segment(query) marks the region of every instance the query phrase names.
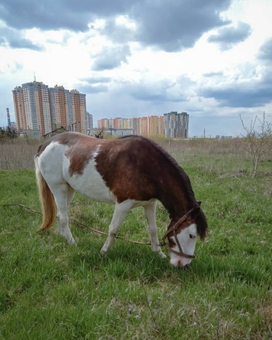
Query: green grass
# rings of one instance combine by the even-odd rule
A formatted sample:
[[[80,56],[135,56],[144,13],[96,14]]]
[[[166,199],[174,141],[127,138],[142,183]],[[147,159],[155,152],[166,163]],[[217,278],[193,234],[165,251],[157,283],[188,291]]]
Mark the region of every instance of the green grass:
[[[237,152],[221,151],[201,152],[197,150],[183,150],[176,148],[173,153],[190,177],[197,199],[201,201],[209,223],[209,232],[205,242],[198,241],[196,249],[197,257],[186,270],[174,268],[165,260],[152,253],[149,246],[130,244],[116,239],[114,246],[106,256],[101,256],[99,252],[106,237],[93,233],[72,222],[71,229],[78,243],[77,247],[67,245],[64,239],[55,234],[56,226],[44,233],[37,232],[42,217],[18,206],[2,206],[9,204],[20,203],[40,211],[33,170],[18,170],[0,171],[0,339],[173,339],[272,339],[272,214],[271,210],[272,182],[271,162],[267,159],[261,162],[258,176],[254,179],[249,176],[249,160]],[[93,202],[76,195],[70,210],[70,217],[106,232],[113,212],[113,206]],[[120,230],[119,236],[144,242],[148,241],[143,211],[139,208],[130,211]],[[167,212],[158,204],[157,217],[160,238],[164,233],[168,222]]]

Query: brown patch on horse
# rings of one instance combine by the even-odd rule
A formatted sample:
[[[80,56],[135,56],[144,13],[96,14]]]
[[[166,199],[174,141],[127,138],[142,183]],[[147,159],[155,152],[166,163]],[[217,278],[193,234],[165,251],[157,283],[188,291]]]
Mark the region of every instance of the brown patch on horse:
[[[157,149],[144,138],[136,136],[116,139],[109,144],[102,144],[99,153],[96,157],[97,169],[102,176],[106,184],[117,198],[117,201],[120,203],[128,199],[132,199],[140,201],[147,201],[153,198],[158,198],[159,194],[158,186],[162,185],[167,179],[164,168],[159,165],[166,161]]]
[[[74,174],[82,175],[86,166],[94,156],[94,154],[98,147],[100,143],[97,143],[97,139],[91,139],[87,138],[89,139],[84,139],[81,143],[77,143],[70,145],[67,149],[65,153],[65,156],[70,159],[69,174],[71,176],[76,175]]]
[[[105,142],[95,138],[78,133],[72,132],[65,132],[67,133],[62,133],[55,136],[41,145],[38,150],[38,156],[42,155],[41,154],[46,148],[49,145],[53,142],[58,142],[59,144],[66,145],[67,149],[64,155],[70,160],[70,164],[69,171],[70,176],[77,174],[82,175],[86,166],[93,157],[94,153],[102,142]]]

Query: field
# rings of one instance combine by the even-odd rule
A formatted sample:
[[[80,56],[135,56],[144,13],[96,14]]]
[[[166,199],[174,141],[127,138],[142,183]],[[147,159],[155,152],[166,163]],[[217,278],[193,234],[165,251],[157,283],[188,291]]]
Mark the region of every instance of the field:
[[[48,232],[37,232],[42,216],[17,205],[22,204],[40,212],[33,167],[33,157],[38,146],[30,143],[17,143],[0,145],[0,315],[0,339],[33,339],[37,340],[52,339],[60,340],[65,339],[208,339],[272,339],[272,152],[262,160],[255,178],[250,177],[251,162],[244,151],[242,139],[221,141],[203,140],[160,142],[182,166],[190,178],[197,199],[202,201],[202,207],[207,217],[209,225],[208,236],[204,242],[198,241],[196,248],[197,256],[188,269],[174,268],[165,260],[152,253],[150,246],[133,244],[116,239],[112,250],[102,257],[99,252],[106,236],[96,234],[72,222],[71,229],[78,243],[77,247],[67,245],[64,239],[57,235],[55,226]],[[106,232],[113,212],[113,206],[92,202],[78,195],[71,204],[69,217]],[[138,241],[149,242],[142,209],[138,208],[130,211],[120,230],[119,236]],[[160,238],[164,234],[169,219],[163,206],[159,204],[157,210],[157,220]]]

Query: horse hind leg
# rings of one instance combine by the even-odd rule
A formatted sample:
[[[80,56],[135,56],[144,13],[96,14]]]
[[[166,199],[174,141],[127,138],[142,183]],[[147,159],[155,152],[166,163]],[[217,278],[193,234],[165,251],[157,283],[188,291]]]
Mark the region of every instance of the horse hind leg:
[[[156,215],[155,216],[156,210],[156,201],[153,201],[144,206],[145,214],[148,224],[148,230],[150,237],[152,251],[157,252],[162,258],[166,258],[166,256],[162,251],[159,242],[157,234]]]
[[[59,234],[65,238],[69,244],[73,245],[77,245],[74,239],[70,230],[69,226],[68,207],[73,198],[74,194],[74,191],[68,184],[64,183],[62,184],[55,187],[56,188],[51,188],[51,192],[52,191],[55,198],[56,203],[57,207],[58,227],[58,230]]]

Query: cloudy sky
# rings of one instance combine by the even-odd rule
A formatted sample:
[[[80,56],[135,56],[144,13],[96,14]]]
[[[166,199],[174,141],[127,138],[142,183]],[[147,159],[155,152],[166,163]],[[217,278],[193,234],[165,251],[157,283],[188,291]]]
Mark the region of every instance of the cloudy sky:
[[[243,131],[240,114],[247,125],[256,116],[266,112],[266,119],[272,123],[272,0],[63,0],[48,0],[43,2],[35,0],[0,0],[0,126],[7,126],[6,107],[10,107],[11,119],[15,120],[12,95],[14,87],[36,79],[50,86],[61,85],[70,90],[75,88],[86,94],[87,110],[93,115],[95,127],[98,119],[120,117],[124,118],[141,116],[160,115],[171,111],[188,112],[190,116],[190,136],[202,136],[205,128],[206,136],[225,135],[239,136]]]

